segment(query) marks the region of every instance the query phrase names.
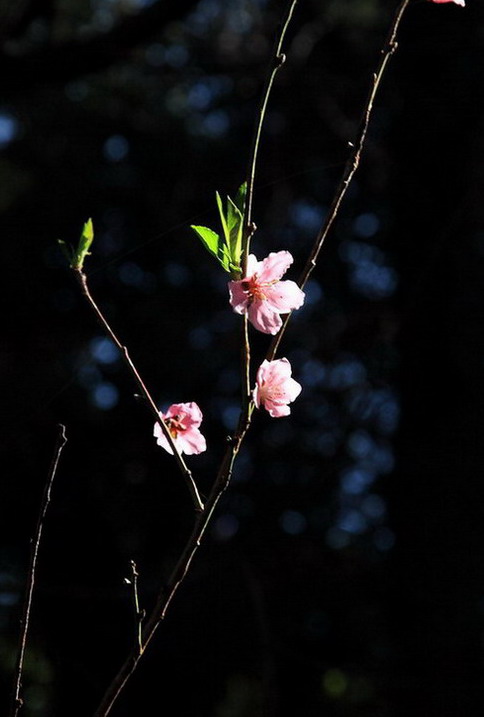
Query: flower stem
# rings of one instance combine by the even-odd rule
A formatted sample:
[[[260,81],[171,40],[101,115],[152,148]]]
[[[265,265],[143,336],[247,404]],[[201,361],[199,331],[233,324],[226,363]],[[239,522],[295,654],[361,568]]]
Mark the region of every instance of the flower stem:
[[[260,106],[256,121],[252,144],[249,158],[246,182],[247,186],[244,213],[244,221],[242,235],[242,276],[246,277],[251,238],[257,228],[252,220],[252,210],[254,191],[254,183],[261,135],[267,107],[271,91],[277,72],[284,63],[286,58],[282,51],[283,42],[295,8],[298,0],[289,0],[285,13],[280,23],[274,44],[272,57],[262,94]],[[245,314],[243,321],[242,359],[243,393],[243,408],[249,408],[251,391],[250,376],[250,346],[247,317]]]

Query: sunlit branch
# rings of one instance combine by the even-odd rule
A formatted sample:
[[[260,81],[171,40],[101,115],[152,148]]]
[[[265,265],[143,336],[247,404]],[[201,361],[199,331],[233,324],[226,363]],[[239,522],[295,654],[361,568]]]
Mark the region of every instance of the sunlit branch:
[[[388,63],[397,48],[396,39],[401,19],[411,0],[404,0],[398,7],[394,16],[384,44],[380,53],[380,59],[372,78],[372,82],[360,121],[355,140],[349,143],[352,149],[345,165],[341,179],[335,193],[329,209],[298,282],[300,288],[304,287],[316,265],[321,248],[336,218],[342,202],[358,167],[365,141],[376,95],[379,88]],[[276,354],[283,336],[292,314],[285,315],[281,329],[272,341],[266,356],[267,360],[272,360]]]
[[[286,57],[282,52],[282,48],[287,30],[290,23],[297,0],[290,0],[287,6],[285,14],[280,24],[276,38],[271,62],[263,91],[259,112],[257,118],[249,160],[247,175],[247,190],[244,219],[243,242],[243,275],[245,275],[251,237],[255,229],[252,220],[252,209],[256,168],[261,134],[267,107],[271,91],[276,74],[285,61]]]
[[[12,692],[10,712],[10,717],[17,717],[23,703],[20,693],[21,689],[22,674],[30,617],[33,593],[35,583],[38,554],[44,522],[51,495],[51,491],[62,450],[67,441],[64,425],[60,424],[58,428],[58,435],[41,503],[35,534],[31,542],[31,554],[23,613],[21,621],[21,631],[17,659],[14,671],[14,686]]]
[[[247,186],[244,214],[244,222],[242,236],[242,276],[246,275],[251,238],[256,228],[252,220],[252,211],[255,176],[261,135],[267,107],[271,91],[276,74],[285,61],[285,56],[282,52],[282,48],[285,37],[297,0],[289,0],[285,14],[280,23],[274,46],[271,62],[263,90],[259,111],[257,117],[249,159],[246,182]],[[248,332],[247,316],[244,316],[244,340],[242,349],[244,366],[243,373],[244,380],[243,387],[244,410],[248,410],[250,402],[250,346]]]
[[[145,611],[140,609],[138,590],[138,579],[139,575],[135,561],[131,559],[130,563],[131,573],[131,577],[124,579],[126,583],[131,585],[132,593],[132,598],[135,626],[135,649],[137,649],[140,655],[142,651],[142,623],[145,615]]]
[[[142,395],[148,404],[156,422],[159,423],[168,442],[178,465],[184,477],[191,494],[196,511],[203,511],[204,507],[191,472],[185,462],[175,443],[168,427],[162,417],[156,405],[131,359],[127,347],[122,344],[116,335],[93,298],[88,287],[86,275],[79,269],[74,269],[75,274],[84,295],[107,334],[120,351],[124,362],[134,379]]]

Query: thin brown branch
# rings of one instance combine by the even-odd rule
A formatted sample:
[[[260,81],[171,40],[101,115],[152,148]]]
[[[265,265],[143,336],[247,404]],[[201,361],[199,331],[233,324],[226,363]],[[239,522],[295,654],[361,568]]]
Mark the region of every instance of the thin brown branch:
[[[287,5],[285,13],[278,28],[271,61],[262,93],[262,97],[254,131],[247,172],[247,188],[244,218],[243,241],[242,272],[245,276],[250,244],[250,240],[256,228],[252,220],[252,209],[256,168],[261,135],[269,98],[276,74],[285,61],[286,57],[282,52],[282,48],[287,30],[298,0],[290,0]]]
[[[130,357],[127,347],[122,344],[116,335],[102,312],[92,296],[88,287],[86,275],[79,269],[73,269],[84,296],[93,310],[98,320],[110,338],[120,351],[124,362],[134,379],[143,397],[147,402],[154,417],[155,422],[159,423],[168,442],[178,465],[188,486],[196,511],[201,512],[205,509],[191,472],[186,464],[173,439],[169,430],[148,390]]]
[[[255,225],[252,220],[252,211],[255,177],[261,134],[270,95],[276,74],[285,61],[285,55],[281,52],[286,33],[298,0],[288,0],[285,13],[279,25],[270,64],[262,94],[260,106],[256,121],[248,164],[246,183],[247,187],[244,214],[244,222],[242,236],[242,276],[246,274],[251,238],[256,229]],[[251,393],[250,384],[250,349],[247,316],[243,317],[243,329],[244,335],[242,346],[243,376],[243,402],[244,408],[248,407]]]
[[[58,435],[43,495],[36,528],[35,535],[31,541],[31,554],[23,613],[21,621],[21,632],[19,642],[18,653],[14,673],[14,684],[12,692],[10,712],[10,717],[17,717],[23,704],[23,700],[20,695],[21,689],[23,664],[24,660],[34,587],[35,586],[37,562],[44,521],[50,500],[52,488],[62,450],[67,441],[64,425],[60,424],[58,428]]]
[[[304,287],[316,265],[321,248],[338,214],[342,202],[351,183],[359,164],[367,133],[375,99],[388,63],[397,48],[396,39],[401,20],[410,0],[403,0],[397,8],[385,41],[380,53],[380,58],[376,69],[372,77],[372,82],[360,121],[355,141],[350,143],[352,149],[344,168],[342,176],[323,224],[317,236],[309,257],[298,282],[300,288]],[[266,356],[266,360],[272,360],[275,356],[292,314],[285,315],[281,329],[272,341]]]
[[[160,591],[155,605],[146,623],[142,633],[142,645],[140,650],[137,644],[131,652],[108,688],[96,712],[94,717],[104,717],[108,715],[130,677],[136,669],[138,664],[146,649],[166,615],[169,606],[175,594],[188,572],[193,559],[200,545],[218,502],[230,483],[234,463],[250,424],[253,406],[249,406],[241,416],[236,434],[231,440],[226,450],[210,495],[206,503],[204,512],[199,514],[191,534],[169,578]]]
[[[142,651],[142,623],[145,615],[145,611],[140,609],[138,589],[138,579],[139,575],[135,561],[131,559],[130,563],[131,573],[131,577],[124,580],[131,585],[132,593],[132,598],[135,626],[135,638],[134,645],[140,655]]]

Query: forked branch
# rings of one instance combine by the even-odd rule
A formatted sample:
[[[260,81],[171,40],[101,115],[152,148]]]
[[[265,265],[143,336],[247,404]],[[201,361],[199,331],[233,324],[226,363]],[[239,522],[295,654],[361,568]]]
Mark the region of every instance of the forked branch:
[[[254,406],[248,394],[241,413],[237,430],[230,440],[223,457],[217,476],[203,512],[198,515],[192,532],[170,576],[158,595],[156,603],[143,628],[140,646],[136,645],[109,686],[96,712],[94,717],[106,717],[109,713],[138,664],[148,645],[165,616],[173,597],[188,571],[220,499],[230,482],[234,463],[250,425]],[[397,9],[381,54],[353,148],[346,165],[325,222],[318,235],[300,280],[301,288],[305,285],[315,265],[323,243],[338,213],[341,203],[357,169],[365,140],[375,97],[389,59],[397,47],[396,36],[401,19],[410,0],[404,0]],[[275,54],[262,99],[250,157],[247,184],[247,199],[245,219],[243,273],[245,273],[250,240],[254,228],[251,213],[256,163],[261,130],[271,87],[276,73],[284,60],[281,50],[284,37],[297,0],[293,0],[289,5],[275,45]],[[279,333],[274,339],[267,355],[268,360],[273,359],[281,340],[290,317],[288,314]],[[243,338],[246,354],[244,369],[247,395],[249,391],[249,346],[245,324]]]

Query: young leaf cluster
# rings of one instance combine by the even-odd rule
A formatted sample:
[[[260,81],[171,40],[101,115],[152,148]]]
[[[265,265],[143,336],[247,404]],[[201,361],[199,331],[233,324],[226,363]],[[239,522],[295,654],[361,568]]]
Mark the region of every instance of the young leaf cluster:
[[[205,247],[220,263],[225,271],[231,274],[234,279],[240,278],[241,272],[241,263],[243,244],[243,234],[245,203],[247,186],[244,182],[238,190],[234,201],[227,195],[226,207],[217,191],[216,199],[222,227],[222,237],[208,227],[193,225],[191,227],[200,239]]]
[[[94,238],[94,233],[92,220],[90,217],[83,227],[78,245],[77,250],[73,249],[72,246],[68,245],[64,241],[59,239],[58,242],[67,258],[71,268],[77,271],[82,271],[85,258],[90,252],[89,250]]]

